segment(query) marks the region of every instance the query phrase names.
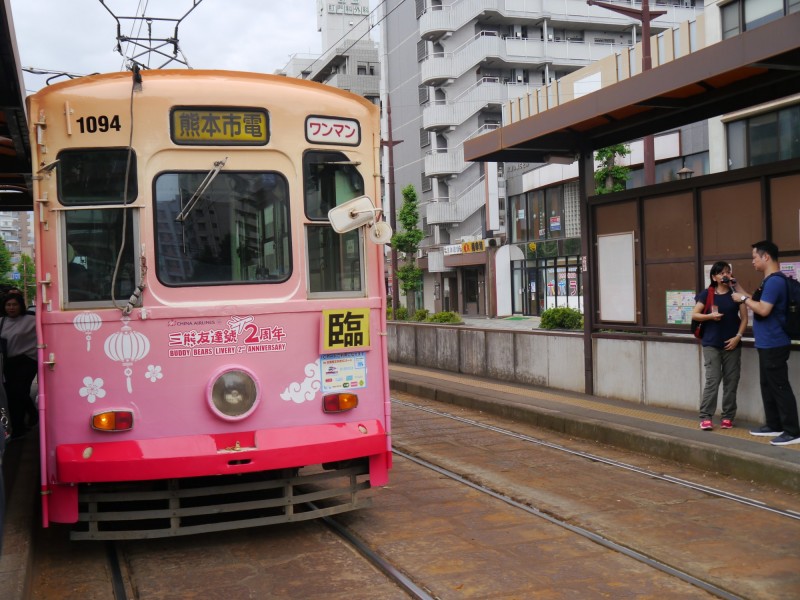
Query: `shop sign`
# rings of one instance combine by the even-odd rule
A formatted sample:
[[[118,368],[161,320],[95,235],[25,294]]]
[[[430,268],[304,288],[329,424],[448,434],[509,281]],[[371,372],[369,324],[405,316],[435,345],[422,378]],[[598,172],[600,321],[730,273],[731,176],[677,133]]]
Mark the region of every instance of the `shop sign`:
[[[467,254],[467,253],[484,252],[485,250],[485,244],[484,240],[479,240],[477,241],[467,242],[463,242],[461,245],[462,253]]]

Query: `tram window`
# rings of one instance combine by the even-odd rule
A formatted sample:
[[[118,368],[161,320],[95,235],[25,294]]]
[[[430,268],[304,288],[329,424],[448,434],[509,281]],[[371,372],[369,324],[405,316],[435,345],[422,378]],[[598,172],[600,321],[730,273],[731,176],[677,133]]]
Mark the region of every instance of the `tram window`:
[[[111,208],[69,211],[64,212],[65,249],[66,263],[63,275],[66,281],[64,296],[67,304],[73,306],[77,303],[81,306],[105,306],[112,302],[112,281],[114,286],[114,298],[126,302],[135,288],[135,280],[138,275],[138,260],[134,255],[134,250],[138,247],[137,236],[138,209]],[[125,233],[123,254],[117,270],[117,258],[123,243],[123,228]],[[126,219],[124,211],[128,212]]]
[[[362,258],[363,237],[360,228],[340,235],[327,225],[307,226],[306,231],[309,285],[309,294],[329,295],[327,294],[362,296],[363,285]]]
[[[327,220],[328,211],[335,206],[353,198],[364,195],[364,181],[355,164],[351,163],[344,153],[324,151],[309,151],[304,155],[303,164],[305,204],[306,216],[311,220]]]
[[[207,172],[180,172],[162,173],[155,181],[155,212],[157,275],[162,284],[173,286],[189,286],[240,283],[275,283],[285,281],[291,275],[291,252],[288,184],[282,175],[266,172],[233,172],[221,171],[191,205],[190,201],[207,176]]]
[[[64,205],[129,204],[137,198],[137,174],[135,153],[126,148],[118,149],[93,149],[67,150],[59,153],[57,167],[59,200]],[[126,189],[124,180],[126,171],[128,172],[128,184]]]

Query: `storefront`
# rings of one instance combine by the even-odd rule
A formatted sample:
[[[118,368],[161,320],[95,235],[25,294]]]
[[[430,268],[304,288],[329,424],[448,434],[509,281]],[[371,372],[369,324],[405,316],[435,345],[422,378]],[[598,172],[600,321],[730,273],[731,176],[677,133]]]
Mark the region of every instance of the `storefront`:
[[[513,314],[538,315],[546,309],[565,306],[583,311],[583,290],[581,272],[581,248],[578,207],[578,186],[576,181],[543,189],[534,190],[509,198],[507,211],[509,226],[508,240],[520,250],[512,253],[511,268],[511,306]]]

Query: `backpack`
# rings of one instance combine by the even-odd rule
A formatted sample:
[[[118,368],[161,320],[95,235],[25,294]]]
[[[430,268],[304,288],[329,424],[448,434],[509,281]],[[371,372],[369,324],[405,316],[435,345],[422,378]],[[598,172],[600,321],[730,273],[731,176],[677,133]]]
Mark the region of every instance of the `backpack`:
[[[792,277],[783,275],[787,288],[787,302],[786,319],[784,329],[791,339],[800,340],[800,281]]]

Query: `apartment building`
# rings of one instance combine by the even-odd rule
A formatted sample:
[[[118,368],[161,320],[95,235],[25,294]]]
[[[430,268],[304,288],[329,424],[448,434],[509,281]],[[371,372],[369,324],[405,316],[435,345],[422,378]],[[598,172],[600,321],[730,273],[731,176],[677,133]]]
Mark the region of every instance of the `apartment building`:
[[[370,9],[368,0],[317,0],[317,28],[321,35],[323,53],[319,55],[299,54],[293,55],[287,65],[276,73],[290,77],[307,79],[336,87],[365,97],[375,103],[379,103],[380,79],[380,66],[378,45],[370,37]]]
[[[25,211],[0,211],[0,234],[6,246],[11,255],[12,265],[18,265],[21,254],[26,254],[33,258],[34,248],[33,226],[32,213]]]
[[[417,261],[424,270],[424,285],[413,304],[432,310],[451,310],[470,315],[497,315],[498,292],[511,295],[510,286],[498,287],[493,257],[494,249],[506,243],[506,169],[516,165],[464,162],[463,142],[502,124],[504,103],[544,89],[551,95],[559,88],[547,85],[594,62],[636,45],[642,31],[636,21],[600,7],[590,6],[583,0],[456,0],[446,5],[439,0],[388,0],[382,5],[381,30],[384,98],[392,102],[392,138],[403,142],[394,147],[394,179],[398,190],[410,183],[417,189],[425,238]],[[566,191],[542,199],[548,232],[558,233],[555,252],[577,257],[578,253],[567,241],[577,239],[577,193]],[[658,34],[694,17],[697,10],[693,0],[680,0],[657,6],[667,13],[651,24],[651,32]],[[509,296],[500,303],[509,304]]]

